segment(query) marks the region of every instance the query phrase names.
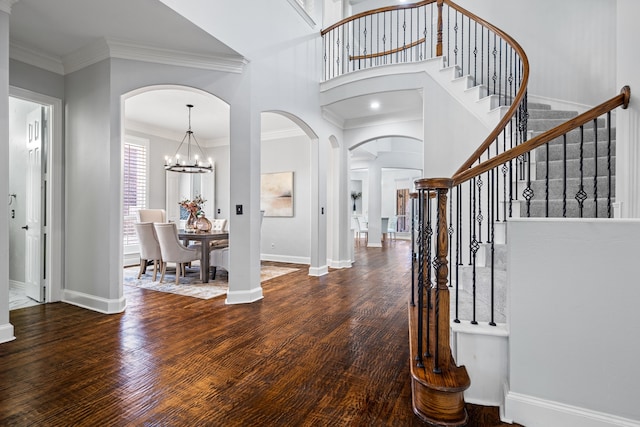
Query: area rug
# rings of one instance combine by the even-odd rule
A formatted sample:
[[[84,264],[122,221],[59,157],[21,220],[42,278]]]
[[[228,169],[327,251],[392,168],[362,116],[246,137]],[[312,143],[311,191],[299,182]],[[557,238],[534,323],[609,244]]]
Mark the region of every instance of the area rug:
[[[200,277],[199,268],[187,268],[187,273],[186,277],[180,277],[180,284],[175,285],[175,270],[168,270],[165,276],[165,283],[160,283],[160,274],[158,273],[157,280],[153,282],[153,266],[147,267],[147,272],[138,279],[137,278],[139,266],[124,268],[123,282],[125,285],[157,291],[171,293],[203,299],[210,299],[227,293],[228,287],[228,274],[223,270],[218,270],[215,280],[211,280],[207,283],[202,283]],[[297,268],[263,265],[261,268],[261,282],[263,282],[298,270]]]

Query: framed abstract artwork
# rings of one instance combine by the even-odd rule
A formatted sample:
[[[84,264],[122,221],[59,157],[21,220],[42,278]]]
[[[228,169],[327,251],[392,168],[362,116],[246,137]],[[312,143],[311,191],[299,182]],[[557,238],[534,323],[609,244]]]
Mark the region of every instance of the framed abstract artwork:
[[[260,209],[265,211],[264,217],[294,217],[293,172],[280,172],[278,173],[266,173],[261,175],[261,198]]]

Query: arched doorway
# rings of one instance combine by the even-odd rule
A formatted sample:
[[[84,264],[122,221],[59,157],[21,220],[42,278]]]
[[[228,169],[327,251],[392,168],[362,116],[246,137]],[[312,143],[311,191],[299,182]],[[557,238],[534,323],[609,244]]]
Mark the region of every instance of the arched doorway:
[[[178,201],[200,196],[206,200],[202,207],[207,218],[228,218],[230,213],[229,190],[229,138],[230,108],[226,102],[207,92],[189,87],[174,85],[145,87],[122,95],[122,126],[121,135],[124,169],[122,198],[123,214],[122,226],[123,266],[130,266],[139,262],[139,250],[137,238],[133,225],[137,220],[137,210],[142,209],[165,209],[166,220],[178,223],[184,223]],[[167,172],[164,167],[168,157],[174,157],[189,128],[192,132],[192,137],[206,159],[212,159],[213,172],[205,174]],[[179,152],[185,157],[188,148],[184,143]]]

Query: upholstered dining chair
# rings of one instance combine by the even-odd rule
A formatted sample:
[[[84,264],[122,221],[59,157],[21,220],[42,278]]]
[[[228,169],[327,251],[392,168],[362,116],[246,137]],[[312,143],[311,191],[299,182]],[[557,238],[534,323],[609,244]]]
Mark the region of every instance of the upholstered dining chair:
[[[211,220],[212,225],[211,232],[220,232],[225,231],[227,223],[227,219],[217,218]],[[211,249],[223,248],[228,247],[228,239],[222,239],[216,240],[211,241]]]
[[[149,262],[153,262],[153,281],[156,281],[158,268],[162,261],[161,251],[158,239],[152,222],[144,222],[140,223],[135,223],[134,226],[138,237],[140,254],[140,270],[137,278],[140,279],[142,274],[146,274],[146,268]]]
[[[388,226],[386,232],[388,235],[390,240],[395,240],[397,231],[398,217],[394,215],[394,216],[390,217],[388,222]]]
[[[229,250],[228,246],[223,248],[215,248],[211,250],[210,255],[210,267],[212,267],[212,273],[211,279],[215,280],[217,269],[221,268],[228,272],[229,258]]]
[[[154,222],[162,223],[166,223],[166,213],[164,209],[140,209],[137,213],[138,222],[147,222],[156,223]]]
[[[359,216],[357,218],[357,224],[358,228],[357,229],[358,243],[360,238],[364,235],[365,239],[365,244],[369,243],[368,242],[368,222],[365,217]]]
[[[181,244],[178,238],[177,228],[175,223],[154,223],[156,233],[160,246],[162,257],[161,277],[160,282],[163,282],[166,270],[166,266],[167,262],[171,262],[176,263],[176,284],[179,284],[179,277],[181,273],[185,277],[185,264],[200,259],[200,250],[196,249],[188,248]]]

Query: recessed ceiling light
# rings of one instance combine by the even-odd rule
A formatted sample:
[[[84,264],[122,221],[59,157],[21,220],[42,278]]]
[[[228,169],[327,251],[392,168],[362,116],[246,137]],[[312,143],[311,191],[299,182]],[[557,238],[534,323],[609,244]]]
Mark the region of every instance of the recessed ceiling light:
[[[380,107],[380,103],[377,101],[372,101],[370,105],[370,108],[375,110],[379,108]]]

